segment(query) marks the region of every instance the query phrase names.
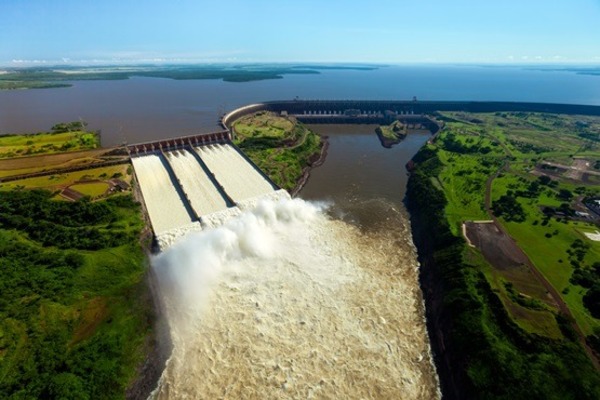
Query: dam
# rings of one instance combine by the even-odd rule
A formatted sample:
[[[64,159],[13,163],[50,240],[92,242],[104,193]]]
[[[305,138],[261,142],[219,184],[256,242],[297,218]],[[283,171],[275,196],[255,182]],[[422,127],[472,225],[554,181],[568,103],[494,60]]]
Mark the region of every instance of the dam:
[[[160,248],[166,246],[187,231],[217,226],[265,197],[290,196],[278,187],[232,143],[232,137],[235,133],[233,122],[243,116],[254,112],[269,111],[285,116],[289,116],[308,124],[387,124],[396,120],[403,122],[410,129],[427,129],[434,135],[440,128],[441,124],[428,116],[438,110],[464,110],[476,112],[509,111],[568,112],[598,116],[600,107],[560,104],[493,102],[450,102],[406,101],[336,100],[296,100],[287,101],[273,101],[247,105],[231,111],[221,118],[222,131],[128,145],[127,150],[131,158],[149,219]]]
[[[218,226],[231,217],[240,214],[242,210],[255,203],[265,196],[272,199],[290,196],[285,191],[281,190],[232,144],[226,132],[203,135],[132,145],[128,149],[151,225],[160,248],[165,249],[176,239],[191,231],[198,231],[206,227]]]
[[[417,278],[418,268],[407,221],[402,211],[398,189],[404,185],[404,166],[410,156],[431,136],[428,132],[414,132],[401,145],[389,150],[381,146],[374,132],[331,133],[327,163],[311,172],[311,177],[298,198],[274,202],[266,201],[252,208],[251,199],[269,197],[273,190],[253,165],[230,151],[228,138],[196,146],[193,139],[162,144],[162,150],[191,206],[188,212],[200,214],[202,231],[185,236],[152,258],[152,266],[170,328],[173,350],[157,387],[150,398],[154,400],[185,398],[375,398],[436,399],[440,397],[423,317]],[[217,202],[212,208],[206,192],[197,206],[190,184],[200,191],[206,183]],[[211,229],[209,219],[239,209],[242,213]],[[358,184],[367,195],[352,195]],[[319,196],[310,196],[315,189]]]
[[[395,106],[386,103],[360,102],[294,102],[273,102],[250,105],[234,110],[221,119],[222,131],[127,145],[127,151],[131,159],[149,220],[159,247],[162,251],[188,232],[201,230],[205,227],[216,227],[247,209],[251,209],[261,199],[267,198],[274,199],[289,197],[288,193],[278,187],[231,142],[235,131],[231,125],[232,121],[246,114],[261,111],[274,111],[284,115],[289,115],[305,123],[388,123],[394,120],[402,120],[410,129],[428,129],[433,132],[437,131],[438,125],[410,102]]]

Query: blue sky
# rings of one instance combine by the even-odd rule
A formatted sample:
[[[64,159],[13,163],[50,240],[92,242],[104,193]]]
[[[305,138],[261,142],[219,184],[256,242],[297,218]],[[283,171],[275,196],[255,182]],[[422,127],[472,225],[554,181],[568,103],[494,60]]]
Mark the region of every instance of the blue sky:
[[[502,1],[438,0],[389,1],[385,0],[358,1],[348,0],[234,0],[230,1],[156,0],[0,0],[0,63],[6,65],[37,62],[146,62],[150,61],[215,62],[341,62],[390,63],[600,63],[600,0],[506,0]]]

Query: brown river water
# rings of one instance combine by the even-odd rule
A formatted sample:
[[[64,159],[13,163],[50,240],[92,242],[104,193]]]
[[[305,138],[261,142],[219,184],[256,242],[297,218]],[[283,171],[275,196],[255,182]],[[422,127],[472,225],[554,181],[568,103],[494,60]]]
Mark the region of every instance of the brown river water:
[[[173,352],[152,399],[230,398],[269,399],[432,399],[441,397],[426,330],[422,296],[418,281],[418,267],[407,215],[402,203],[407,179],[404,165],[427,139],[429,134],[413,133],[401,144],[391,149],[382,148],[372,126],[319,126],[316,130],[329,136],[330,145],[326,163],[312,171],[311,177],[297,199],[277,203],[267,202],[218,228],[190,235],[152,260],[160,285],[160,291],[170,327]]]

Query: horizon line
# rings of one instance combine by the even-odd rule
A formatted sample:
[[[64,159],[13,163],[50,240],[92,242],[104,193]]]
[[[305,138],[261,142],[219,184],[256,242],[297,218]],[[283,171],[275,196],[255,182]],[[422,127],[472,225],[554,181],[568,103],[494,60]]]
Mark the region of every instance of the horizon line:
[[[596,61],[589,60],[583,61],[540,61],[534,60],[512,61],[408,61],[401,62],[371,61],[266,61],[216,60],[212,61],[206,60],[151,59],[130,60],[100,59],[92,60],[71,60],[67,61],[53,60],[22,60],[0,61],[0,68],[7,68],[14,69],[36,67],[43,67],[47,68],[60,67],[110,67],[114,66],[127,67],[150,66],[174,66],[178,65],[199,66],[206,66],[210,65],[219,66],[224,65],[233,66],[256,65],[264,65],[315,66],[329,66],[336,65],[380,67],[397,66],[493,66],[538,67],[542,66],[549,67],[558,66],[562,67],[593,66],[600,68],[600,60]]]

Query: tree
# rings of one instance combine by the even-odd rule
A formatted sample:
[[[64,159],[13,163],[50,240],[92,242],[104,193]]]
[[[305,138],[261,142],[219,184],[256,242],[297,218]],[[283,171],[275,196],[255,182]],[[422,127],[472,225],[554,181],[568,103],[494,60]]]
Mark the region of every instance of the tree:
[[[590,311],[591,315],[595,318],[600,318],[600,283],[596,283],[583,297],[583,302],[586,308]]]
[[[569,201],[573,198],[573,194],[570,190],[566,189],[560,189],[558,196],[558,198],[562,200]]]
[[[52,378],[49,387],[49,394],[51,398],[60,399],[77,399],[86,400],[90,398],[84,387],[84,384],[81,378],[74,374],[65,372],[58,374]]]
[[[495,215],[500,217],[501,216],[508,221],[523,222],[526,218],[525,212],[521,205],[514,196],[507,194],[502,196],[498,200],[493,202],[492,209]]]

